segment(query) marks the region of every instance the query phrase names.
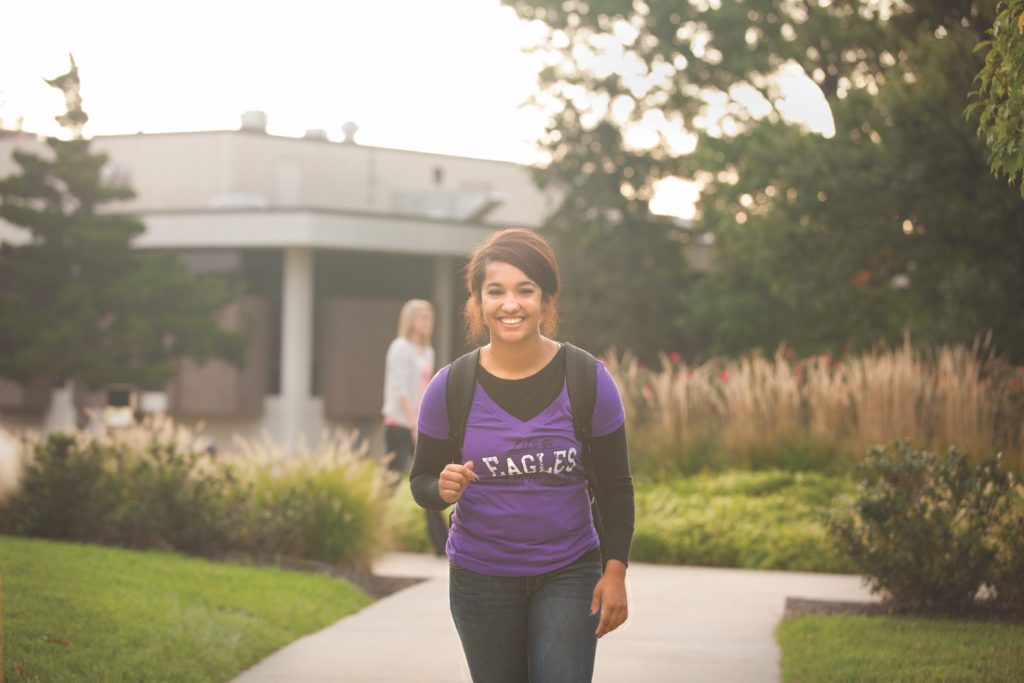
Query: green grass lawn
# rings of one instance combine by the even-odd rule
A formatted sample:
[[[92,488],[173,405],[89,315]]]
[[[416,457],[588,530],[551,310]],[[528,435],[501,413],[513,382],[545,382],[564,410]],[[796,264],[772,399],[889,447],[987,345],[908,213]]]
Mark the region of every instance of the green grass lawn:
[[[898,681],[905,683],[1024,681],[1024,624],[860,615],[835,615],[831,616],[810,616],[783,620],[776,634],[782,650],[783,681],[787,683]]]
[[[223,683],[280,647],[369,604],[372,599],[350,583],[324,576],[276,569],[240,567],[161,552],[139,552],[93,546],[0,536],[0,573],[3,583],[3,670],[5,683],[57,683],[159,681]]]

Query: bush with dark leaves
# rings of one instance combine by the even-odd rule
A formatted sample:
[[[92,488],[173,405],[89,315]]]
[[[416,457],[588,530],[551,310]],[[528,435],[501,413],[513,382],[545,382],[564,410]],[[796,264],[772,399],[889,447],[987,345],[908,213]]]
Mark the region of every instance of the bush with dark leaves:
[[[984,584],[995,587],[995,601],[1008,603],[1012,593],[996,584],[994,572],[1003,566],[1005,575],[1020,570],[1020,540],[1015,548],[999,540],[1004,536],[1020,539],[1004,527],[1013,519],[1014,477],[1002,468],[997,456],[975,465],[954,447],[941,455],[917,450],[902,440],[888,446],[875,446],[858,468],[862,479],[857,494],[848,507],[835,511],[829,529],[840,552],[848,557],[868,581],[873,591],[882,594],[893,606],[917,611],[955,613],[974,608],[979,591]]]

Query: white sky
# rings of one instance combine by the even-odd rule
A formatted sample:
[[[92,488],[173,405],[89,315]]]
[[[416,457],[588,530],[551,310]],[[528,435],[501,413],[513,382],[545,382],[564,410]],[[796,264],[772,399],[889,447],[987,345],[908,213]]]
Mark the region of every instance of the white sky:
[[[535,90],[539,61],[522,50],[544,29],[519,21],[513,11],[494,0],[378,0],[292,1],[184,0],[160,4],[143,0],[10,0],[4,3],[0,36],[0,121],[40,134],[59,134],[53,117],[64,111],[61,93],[42,82],[67,71],[69,51],[74,54],[80,70],[84,108],[91,118],[84,131],[87,136],[120,133],[236,129],[245,110],[262,110],[268,115],[268,133],[299,137],[308,129],[324,129],[331,140],[341,140],[343,122],[353,120],[359,125],[356,141],[369,145],[529,163],[542,159],[532,142],[542,134],[546,117],[535,109],[522,106]],[[671,181],[651,206],[658,212],[692,216],[693,187]]]
[[[64,110],[60,93],[42,82],[67,70],[69,52],[74,53],[82,77],[84,106],[90,118],[86,134],[238,128],[241,112],[255,108],[267,112],[269,133],[299,136],[308,128],[325,129],[330,139],[342,139],[341,124],[351,119],[361,127],[356,140],[365,144],[527,162],[536,158],[528,143],[543,130],[543,117],[519,108],[536,86],[536,62],[520,50],[532,29],[496,0],[342,0],[337,2],[186,0],[161,4],[136,0],[20,0],[4,3],[0,63],[0,115],[10,127],[23,115],[25,130],[50,134],[58,132],[52,117]]]

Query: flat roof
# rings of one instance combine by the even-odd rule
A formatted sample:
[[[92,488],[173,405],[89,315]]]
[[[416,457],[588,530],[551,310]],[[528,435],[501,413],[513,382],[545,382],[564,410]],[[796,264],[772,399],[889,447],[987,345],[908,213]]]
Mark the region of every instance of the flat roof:
[[[147,230],[132,243],[139,248],[168,249],[309,248],[445,256],[466,256],[497,226],[410,216],[334,210],[291,208],[172,210],[131,213],[144,223]],[[0,221],[0,241],[23,245],[30,238],[27,230]]]

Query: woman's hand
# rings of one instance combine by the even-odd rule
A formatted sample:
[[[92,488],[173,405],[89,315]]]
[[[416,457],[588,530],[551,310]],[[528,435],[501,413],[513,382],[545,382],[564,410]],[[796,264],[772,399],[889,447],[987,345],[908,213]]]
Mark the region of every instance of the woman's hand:
[[[609,560],[606,565],[604,574],[597,584],[594,591],[591,608],[591,614],[597,613],[601,609],[601,617],[596,632],[597,637],[601,637],[614,630],[627,620],[628,614],[627,597],[625,585],[626,564],[618,560]]]
[[[459,500],[470,483],[477,480],[478,476],[473,471],[473,461],[469,461],[466,465],[448,463],[439,476],[439,494],[446,503],[451,504]]]

